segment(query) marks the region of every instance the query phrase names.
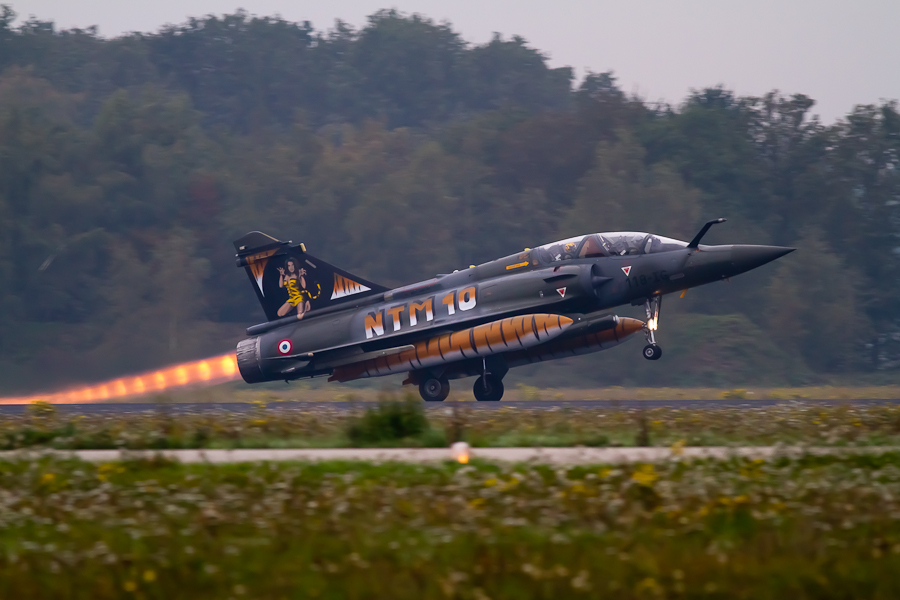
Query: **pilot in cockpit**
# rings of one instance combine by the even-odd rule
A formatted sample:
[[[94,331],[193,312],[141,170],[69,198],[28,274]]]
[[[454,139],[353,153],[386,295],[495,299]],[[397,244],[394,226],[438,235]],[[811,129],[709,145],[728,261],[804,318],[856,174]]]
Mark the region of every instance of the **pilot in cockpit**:
[[[641,254],[641,243],[647,234],[620,233],[622,234],[604,234],[604,238],[607,240],[609,249],[611,254],[620,256],[629,255],[636,255]]]
[[[572,259],[577,257],[577,250],[580,239],[570,240],[554,243],[550,245],[538,248],[539,252],[539,256],[543,262],[554,262]]]

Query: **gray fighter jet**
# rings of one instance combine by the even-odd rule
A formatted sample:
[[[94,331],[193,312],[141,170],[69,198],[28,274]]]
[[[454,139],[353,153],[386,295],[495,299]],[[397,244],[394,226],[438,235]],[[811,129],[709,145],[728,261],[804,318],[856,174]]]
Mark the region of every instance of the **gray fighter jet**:
[[[503,378],[511,367],[598,351],[617,345],[637,332],[644,332],[647,343],[642,352],[647,360],[658,360],[663,353],[656,340],[662,297],[749,271],[791,252],[793,248],[747,245],[706,246],[699,243],[710,227],[726,219],[709,221],[690,243],[646,233],[626,232],[598,233],[570,238],[400,288],[389,289],[342,270],[309,254],[303,244],[293,245],[254,231],[235,241],[238,267],[245,267],[268,321],[247,329],[248,338],[238,344],[236,352],[240,373],[247,383],[325,376],[339,382],[406,372],[406,383],[418,385],[423,400],[440,401],[448,397],[451,379],[477,375],[473,391],[477,400],[500,400],[503,394]],[[645,306],[646,321],[607,314],[610,308],[628,304]]]

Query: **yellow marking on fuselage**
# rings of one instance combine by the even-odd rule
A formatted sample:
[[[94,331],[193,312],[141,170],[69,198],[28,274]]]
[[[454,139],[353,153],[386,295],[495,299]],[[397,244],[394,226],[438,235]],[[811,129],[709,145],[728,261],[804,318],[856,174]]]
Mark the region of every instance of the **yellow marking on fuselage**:
[[[528,261],[524,261],[526,262],[522,262],[506,266],[506,270],[510,270],[530,265]]]

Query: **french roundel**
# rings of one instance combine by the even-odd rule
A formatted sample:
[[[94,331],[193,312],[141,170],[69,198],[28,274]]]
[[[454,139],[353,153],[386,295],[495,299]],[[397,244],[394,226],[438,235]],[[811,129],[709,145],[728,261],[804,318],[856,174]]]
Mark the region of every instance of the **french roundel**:
[[[279,354],[283,355],[287,355],[291,352],[292,348],[292,343],[288,339],[284,339],[279,342],[278,347],[277,347]]]

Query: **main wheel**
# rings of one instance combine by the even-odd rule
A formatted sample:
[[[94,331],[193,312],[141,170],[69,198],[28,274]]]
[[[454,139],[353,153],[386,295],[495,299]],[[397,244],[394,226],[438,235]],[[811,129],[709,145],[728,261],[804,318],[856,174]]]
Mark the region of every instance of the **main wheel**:
[[[448,379],[444,377],[437,378],[433,377],[428,377],[420,383],[419,388],[420,394],[425,401],[443,401],[449,396],[450,386]]]
[[[643,355],[645,359],[650,360],[657,360],[661,357],[662,353],[660,346],[653,344],[649,344],[643,348]]]
[[[493,375],[484,375],[476,380],[472,390],[477,401],[498,401],[502,398],[504,391],[504,387],[501,379]]]

